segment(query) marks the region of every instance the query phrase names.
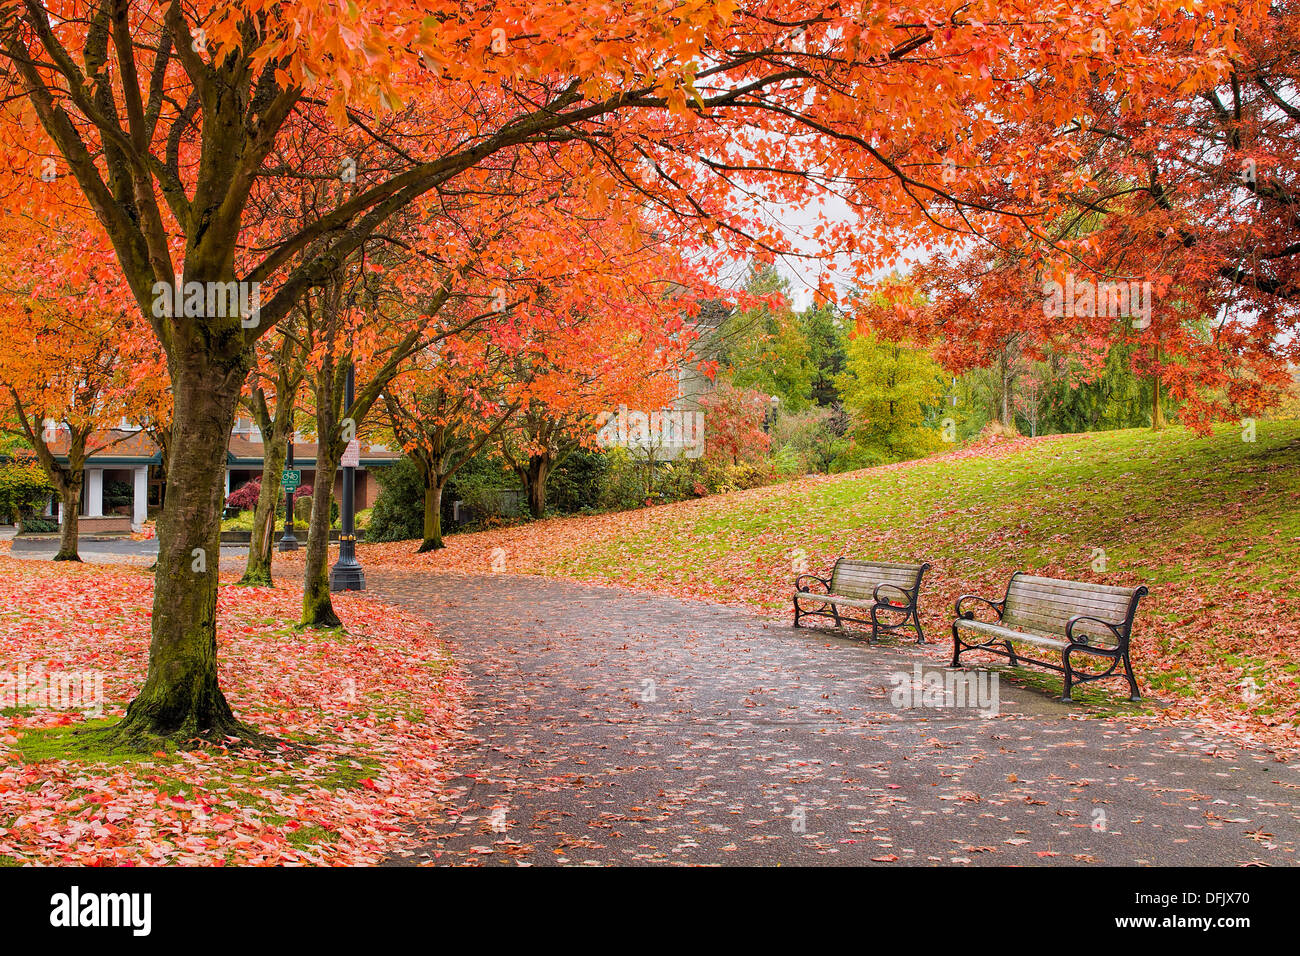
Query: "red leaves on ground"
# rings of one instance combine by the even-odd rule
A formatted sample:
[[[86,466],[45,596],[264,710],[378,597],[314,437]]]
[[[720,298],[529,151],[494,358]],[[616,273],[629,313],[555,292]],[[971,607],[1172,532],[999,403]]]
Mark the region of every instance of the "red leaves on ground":
[[[462,676],[426,622],[348,595],[334,598],[349,623],[347,634],[294,631],[300,595],[295,589],[221,588],[218,637],[222,687],[238,715],[261,732],[307,747],[305,752],[240,756],[210,750],[119,762],[84,762],[53,758],[25,764],[14,752],[24,732],[84,722],[81,711],[38,707],[6,710],[0,718],[0,855],[34,863],[123,864],[191,864],[374,863],[399,842],[404,822],[436,812],[448,774],[443,751],[462,731]],[[153,579],[139,570],[18,561],[0,556],[0,671],[102,672],[106,718],[120,715],[146,672]]]

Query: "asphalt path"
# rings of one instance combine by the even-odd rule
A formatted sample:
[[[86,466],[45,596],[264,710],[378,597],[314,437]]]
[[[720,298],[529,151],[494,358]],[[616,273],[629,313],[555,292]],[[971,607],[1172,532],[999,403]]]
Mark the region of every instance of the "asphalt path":
[[[875,645],[732,608],[629,591],[506,575],[468,576],[369,570],[366,594],[433,620],[470,673],[477,742],[462,749],[450,819],[431,820],[418,829],[420,848],[392,857],[393,864],[867,864],[892,865],[1121,864],[1294,864],[1300,835],[1300,776],[1294,768],[1189,726],[1165,726],[1129,717],[1099,718],[999,673],[978,670],[978,686],[933,687],[949,671],[911,645]]]

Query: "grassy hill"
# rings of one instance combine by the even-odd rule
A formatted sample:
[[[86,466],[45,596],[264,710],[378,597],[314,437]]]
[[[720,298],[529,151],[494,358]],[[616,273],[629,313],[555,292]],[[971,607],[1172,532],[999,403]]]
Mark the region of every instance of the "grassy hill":
[[[944,657],[953,602],[964,591],[999,597],[1012,570],[1029,569],[1045,575],[1127,584],[1143,583],[1153,589],[1135,624],[1133,657],[1144,692],[1175,704],[1174,712],[1242,724],[1270,736],[1295,731],[1300,656],[1300,422],[1260,422],[1253,444],[1235,427],[1221,427],[1207,437],[1176,429],[1161,433],[1139,430],[1047,437],[959,451],[939,457],[615,515],[547,520],[518,528],[450,537],[448,550],[415,558],[408,543],[365,546],[361,558],[367,564],[486,571],[495,553],[507,572],[543,574],[662,591],[789,612],[793,559],[802,548],[811,570],[824,573],[838,554],[933,563],[923,596],[922,620]],[[1105,571],[1093,570],[1104,551]]]

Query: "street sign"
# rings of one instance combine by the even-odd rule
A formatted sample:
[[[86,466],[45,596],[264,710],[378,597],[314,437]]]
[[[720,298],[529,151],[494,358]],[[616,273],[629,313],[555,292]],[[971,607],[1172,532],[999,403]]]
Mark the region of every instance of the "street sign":
[[[287,492],[292,492],[297,490],[301,483],[301,470],[293,470],[285,469],[282,474],[282,489]]]
[[[350,467],[354,468],[359,467],[360,449],[360,444],[356,438],[349,442],[344,451],[340,463],[341,467]]]

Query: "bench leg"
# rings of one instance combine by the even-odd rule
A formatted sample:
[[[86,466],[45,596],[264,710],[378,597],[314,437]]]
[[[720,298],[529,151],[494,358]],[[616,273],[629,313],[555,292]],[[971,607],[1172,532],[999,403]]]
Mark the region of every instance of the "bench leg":
[[[801,614],[797,598],[793,600],[794,612],[794,619],[793,626],[796,628],[800,627],[800,614]]]
[[[1006,647],[1011,666],[1019,666],[1019,661],[1014,651],[1013,646],[1009,640],[1004,642],[1005,647]]]
[[[951,667],[960,667],[960,653],[962,649],[962,644],[958,635],[958,630],[955,621],[952,627],[952,634],[954,646],[953,655],[951,663]]]
[[[834,620],[837,628],[843,628],[843,623],[839,614],[837,606],[834,604],[830,604]]]
[[[1064,682],[1063,693],[1061,699],[1064,702],[1072,702],[1072,695],[1073,675],[1071,666],[1069,648],[1063,654],[1064,676]]]
[[[912,617],[918,637],[917,642],[919,644],[924,644],[928,643],[926,640],[921,626],[916,608],[913,605],[912,612]]]
[[[1130,696],[1129,700],[1133,702],[1139,702],[1141,699],[1137,683],[1132,669],[1131,664],[1127,650],[1123,654],[1123,660],[1126,674],[1130,688]]]

